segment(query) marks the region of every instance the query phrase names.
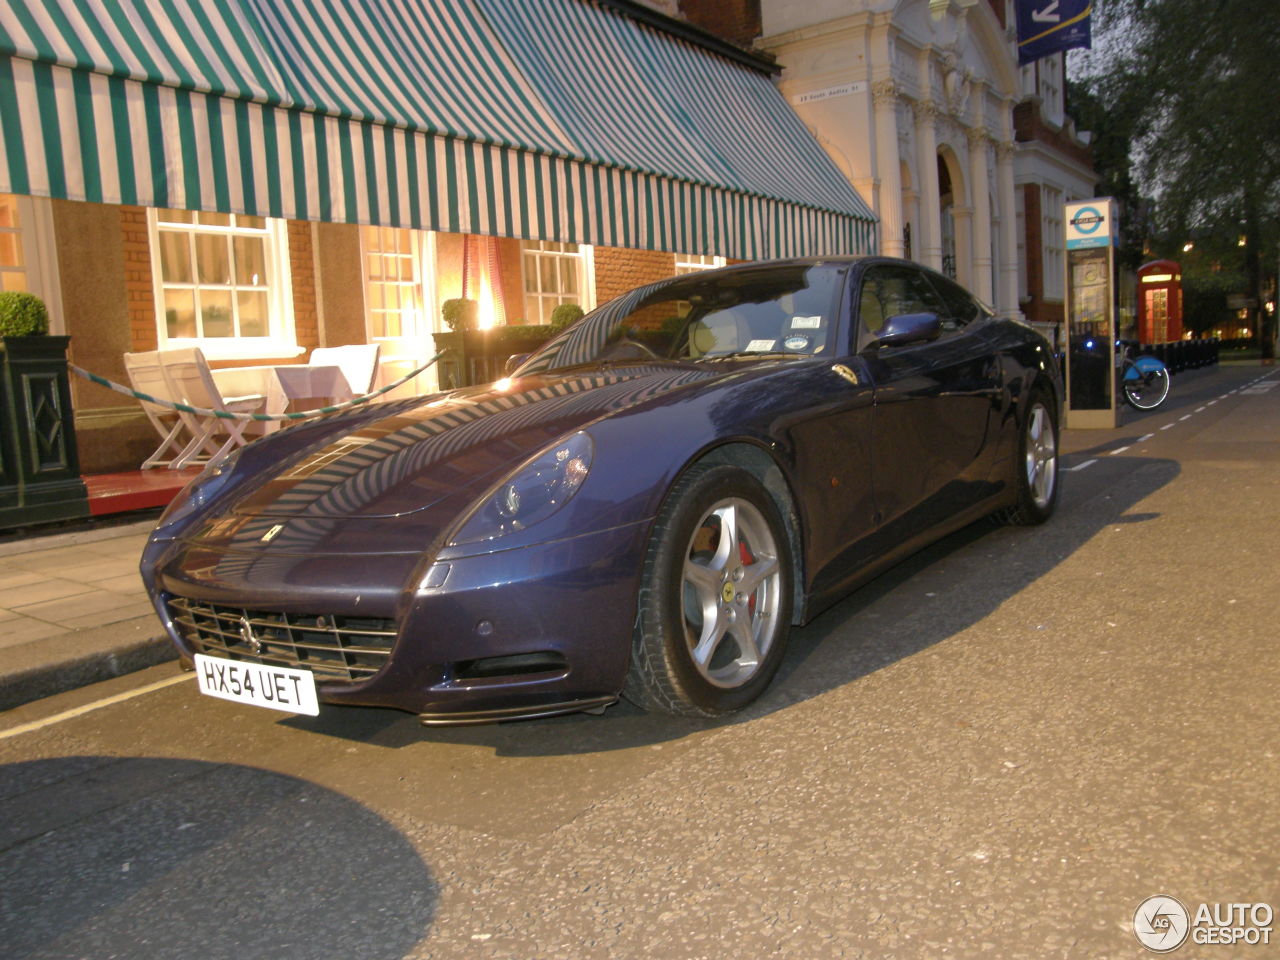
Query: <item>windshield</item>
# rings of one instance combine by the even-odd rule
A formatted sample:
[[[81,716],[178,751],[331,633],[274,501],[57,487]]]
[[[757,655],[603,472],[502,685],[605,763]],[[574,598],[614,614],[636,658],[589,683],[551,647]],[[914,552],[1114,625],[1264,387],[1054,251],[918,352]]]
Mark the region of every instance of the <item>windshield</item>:
[[[680,277],[636,289],[591,312],[531,357],[516,373],[522,375],[608,361],[651,360],[709,361],[721,358],[773,354],[808,356],[830,352],[844,267],[824,264],[786,264],[713,271]]]

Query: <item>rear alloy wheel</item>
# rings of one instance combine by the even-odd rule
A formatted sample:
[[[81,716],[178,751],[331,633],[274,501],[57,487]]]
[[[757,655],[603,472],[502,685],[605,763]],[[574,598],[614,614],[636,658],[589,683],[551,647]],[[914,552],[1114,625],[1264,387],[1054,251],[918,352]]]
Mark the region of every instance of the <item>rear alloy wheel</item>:
[[[792,603],[791,561],[785,529],[770,496],[752,476],[732,466],[693,467],[671,488],[658,517],[646,555],[630,673],[623,694],[644,708],[691,716],[715,716],[745,707],[766,689],[782,658],[789,631]]]
[[[1024,421],[1016,470],[1017,503],[995,515],[1000,522],[1017,525],[1033,525],[1045,522],[1053,514],[1058,494],[1058,431],[1057,424],[1043,393],[1032,394],[1031,404]]]

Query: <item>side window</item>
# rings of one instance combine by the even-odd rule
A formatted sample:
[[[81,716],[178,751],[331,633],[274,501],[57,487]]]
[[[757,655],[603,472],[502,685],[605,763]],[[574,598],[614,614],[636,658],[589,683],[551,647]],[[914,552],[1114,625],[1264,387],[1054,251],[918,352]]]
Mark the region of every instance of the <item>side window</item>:
[[[909,267],[890,265],[870,267],[864,274],[858,302],[859,317],[862,330],[859,344],[864,344],[876,335],[888,319],[899,315],[928,312],[937,313],[945,320],[949,314],[945,303],[921,272]]]
[[[301,352],[296,343],[290,282],[287,228],[283,220],[225,213],[151,208],[147,211],[157,318],[157,342],[161,349],[198,345],[210,359],[252,356],[291,356]]]
[[[986,315],[987,311],[965,290],[958,284],[942,276],[931,276],[930,279],[946,304],[947,312],[943,319],[943,334],[959,330]]]

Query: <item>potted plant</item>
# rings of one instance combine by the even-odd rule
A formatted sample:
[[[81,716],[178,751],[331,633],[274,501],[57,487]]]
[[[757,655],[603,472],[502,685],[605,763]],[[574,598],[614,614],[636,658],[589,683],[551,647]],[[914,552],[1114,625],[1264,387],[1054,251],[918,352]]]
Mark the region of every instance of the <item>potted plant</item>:
[[[66,356],[69,336],[48,336],[48,315],[44,302],[28,292],[0,291],[0,529],[89,516],[86,488],[80,477]]]

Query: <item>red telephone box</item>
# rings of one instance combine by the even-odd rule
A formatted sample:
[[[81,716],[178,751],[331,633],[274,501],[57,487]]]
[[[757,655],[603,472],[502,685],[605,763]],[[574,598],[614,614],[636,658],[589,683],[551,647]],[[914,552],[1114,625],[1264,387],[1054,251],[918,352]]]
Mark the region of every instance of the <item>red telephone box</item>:
[[[1181,268],[1177,262],[1166,260],[1157,260],[1141,266],[1137,271],[1139,292],[1138,301],[1139,341],[1145,344],[1163,343],[1182,339],[1183,327]]]

